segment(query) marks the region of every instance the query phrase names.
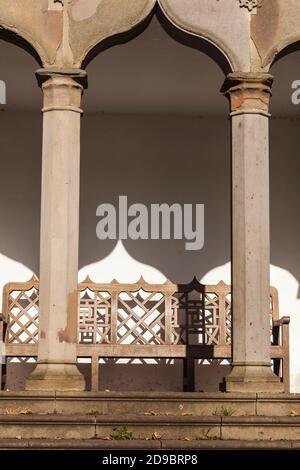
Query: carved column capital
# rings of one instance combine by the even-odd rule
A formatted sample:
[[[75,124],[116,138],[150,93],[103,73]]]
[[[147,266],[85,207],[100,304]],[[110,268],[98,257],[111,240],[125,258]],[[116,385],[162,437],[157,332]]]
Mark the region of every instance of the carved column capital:
[[[64,110],[82,113],[81,104],[81,100],[84,88],[87,88],[87,75],[85,71],[80,69],[39,69],[36,73],[39,85],[40,85],[43,91],[44,99],[44,105],[42,111],[45,112],[56,110]]]
[[[241,114],[261,114],[270,117],[269,108],[273,79],[272,75],[265,73],[240,73],[236,72],[228,75],[222,88],[224,95],[229,99],[230,105],[231,116]]]

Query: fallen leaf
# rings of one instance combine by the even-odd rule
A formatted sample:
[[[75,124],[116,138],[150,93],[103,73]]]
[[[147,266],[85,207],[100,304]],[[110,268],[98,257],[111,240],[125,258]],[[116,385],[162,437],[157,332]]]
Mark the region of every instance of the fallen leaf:
[[[33,413],[31,409],[29,408],[18,408],[16,409],[8,408],[4,410],[4,414],[9,415],[24,415],[31,414]]]
[[[298,414],[295,410],[292,410],[290,414],[291,417],[294,417],[299,416],[299,412]]]
[[[155,440],[160,440],[162,437],[160,433],[158,432],[154,432],[152,436],[152,439]]]
[[[33,413],[31,409],[29,408],[23,408],[25,409],[20,409],[19,414],[25,414],[23,415],[31,414]]]

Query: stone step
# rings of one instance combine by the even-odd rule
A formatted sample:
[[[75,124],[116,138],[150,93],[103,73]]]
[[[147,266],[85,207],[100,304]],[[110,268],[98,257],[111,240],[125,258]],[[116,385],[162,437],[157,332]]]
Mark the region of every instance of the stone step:
[[[36,414],[12,415],[0,415],[0,439],[81,439],[85,440],[94,439],[108,441],[112,433],[120,437],[120,428],[125,428],[125,434],[132,433],[132,439],[153,440],[182,440],[187,442],[191,440],[195,441],[216,440],[241,440],[245,441],[268,440],[276,440],[295,441],[300,440],[300,417],[274,417],[252,416],[157,416],[127,415],[68,415],[58,414],[40,415]]]
[[[104,392],[98,393],[84,392],[80,393],[62,392],[51,393],[47,392],[27,392],[23,391],[17,392],[1,391],[0,396],[0,414],[19,414],[27,411],[37,414],[41,413],[90,414],[114,414],[165,415],[180,416],[184,415],[203,416],[224,416],[228,415],[237,416],[300,416],[300,394],[260,394],[212,393],[171,393],[163,392],[159,393],[153,392]]]
[[[210,440],[193,440],[189,441],[183,440],[146,440],[138,439],[130,440],[110,441],[98,439],[4,439],[0,439],[0,450],[107,450],[124,450],[128,451],[132,450],[146,450],[150,451],[161,450],[183,450],[185,451],[201,449],[210,450],[239,450],[243,449],[256,450],[261,449],[265,450],[270,449],[283,450],[300,449],[300,440],[296,441],[282,440],[278,441],[274,440],[222,440],[218,439]]]

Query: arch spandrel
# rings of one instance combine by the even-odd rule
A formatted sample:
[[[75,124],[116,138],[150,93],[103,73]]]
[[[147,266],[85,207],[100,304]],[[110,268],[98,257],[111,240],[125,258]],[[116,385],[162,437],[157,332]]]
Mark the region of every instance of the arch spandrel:
[[[5,31],[14,33],[18,36],[26,41],[36,52],[43,64],[48,65],[54,64],[58,50],[62,41],[63,21],[62,11],[56,9],[51,11],[49,0],[0,0],[0,27],[5,34]]]
[[[121,33],[128,32],[144,20],[152,12],[157,0],[74,0],[70,6],[69,13],[69,30],[70,44],[72,51],[75,65],[80,66],[90,51],[106,39]]]
[[[277,55],[286,47],[300,40],[300,4],[299,0],[263,0],[261,8],[258,9],[257,14],[252,16],[251,21],[251,37],[258,53],[260,59],[258,65],[261,70],[268,71]]]
[[[180,0],[157,0],[164,13],[175,26],[185,31],[205,39],[215,45],[224,55],[230,64],[233,71],[250,71],[251,66],[250,61],[251,54],[250,49],[250,11],[246,8],[241,8],[240,0],[190,0],[187,2]]]

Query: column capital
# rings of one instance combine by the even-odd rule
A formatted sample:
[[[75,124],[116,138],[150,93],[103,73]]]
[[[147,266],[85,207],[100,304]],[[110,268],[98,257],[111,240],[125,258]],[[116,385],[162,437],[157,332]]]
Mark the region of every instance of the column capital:
[[[87,75],[85,71],[80,69],[56,69],[39,69],[36,73],[39,85],[41,86],[44,96],[44,103],[42,111],[46,112],[58,110],[73,111],[73,112],[82,113],[81,104],[81,98],[84,90],[87,86]]]
[[[221,90],[222,93],[229,99],[230,105],[231,116],[243,114],[259,114],[270,117],[269,108],[270,99],[272,94],[271,91],[273,80],[273,76],[267,73],[237,72],[228,74]]]
[[[76,68],[58,68],[52,67],[54,68],[41,68],[36,71],[36,75],[39,86],[43,87],[42,86],[44,82],[52,78],[64,77],[66,78],[68,77],[81,85],[85,90],[88,85],[87,77],[87,73],[85,70]]]

